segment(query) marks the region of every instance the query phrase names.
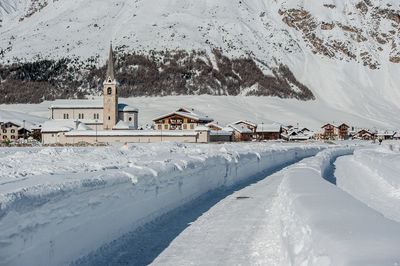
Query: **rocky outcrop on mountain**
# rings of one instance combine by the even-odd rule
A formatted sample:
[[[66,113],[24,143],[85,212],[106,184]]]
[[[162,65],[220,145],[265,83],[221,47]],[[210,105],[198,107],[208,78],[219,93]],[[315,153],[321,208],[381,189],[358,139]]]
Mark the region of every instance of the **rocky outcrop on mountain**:
[[[322,21],[317,19],[309,12],[303,8],[295,9],[279,10],[279,13],[282,17],[282,21],[292,28],[302,33],[302,37],[310,46],[313,52],[332,58],[361,62],[366,66],[372,69],[379,68],[380,62],[376,59],[372,57],[369,51],[362,51],[358,54],[359,48],[354,44],[368,42],[374,45],[378,51],[383,51],[383,45],[391,43],[390,62],[399,63],[400,50],[398,49],[400,16],[399,11],[392,9],[375,7],[370,1],[366,0],[360,2],[355,5],[356,9],[360,14],[348,13],[348,17],[361,15],[367,23],[369,20],[374,24],[372,28],[364,28],[338,21]],[[331,31],[335,29],[337,32],[332,34],[332,38],[324,38],[324,34],[319,29],[326,31]],[[380,24],[389,23],[385,32],[381,32]],[[335,5],[325,5],[324,6],[331,9],[337,8]],[[347,37],[344,40],[343,36]]]

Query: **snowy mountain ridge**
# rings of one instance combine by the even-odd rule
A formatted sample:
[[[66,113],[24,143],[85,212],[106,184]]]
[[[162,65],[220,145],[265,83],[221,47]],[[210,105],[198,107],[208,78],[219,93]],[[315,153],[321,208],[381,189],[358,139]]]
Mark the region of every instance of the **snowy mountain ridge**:
[[[291,71],[297,82],[287,82],[292,88],[292,94],[300,89],[295,83],[299,82],[311,90],[317,100],[331,107],[355,114],[390,118],[398,114],[399,110],[396,103],[400,101],[399,53],[400,7],[397,1],[344,0],[305,1],[297,0],[245,0],[234,2],[228,0],[212,1],[195,1],[182,0],[166,1],[146,0],[126,1],[86,0],[67,1],[27,0],[14,1],[7,0],[0,3],[0,56],[3,63],[13,63],[17,58],[30,61],[39,58],[94,58],[100,66],[105,63],[109,40],[123,52],[158,56],[161,51],[189,51],[205,52],[214,70],[220,70],[213,49],[217,49],[229,58],[251,58],[265,75],[272,75],[279,80],[274,83],[282,83],[278,78],[284,74],[274,72],[281,64]],[[240,95],[257,88],[257,84],[244,82],[240,87]],[[219,81],[207,85],[206,93],[218,94]],[[240,77],[233,68],[228,74]],[[228,77],[226,87],[230,86]],[[221,92],[227,95],[226,89]],[[280,95],[268,93],[264,95]],[[193,81],[193,86],[199,85]],[[185,86],[179,94],[185,91]]]

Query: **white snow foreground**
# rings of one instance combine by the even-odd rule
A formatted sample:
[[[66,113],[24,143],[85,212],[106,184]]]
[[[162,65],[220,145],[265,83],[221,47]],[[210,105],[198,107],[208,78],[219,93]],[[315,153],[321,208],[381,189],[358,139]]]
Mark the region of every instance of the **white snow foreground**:
[[[400,224],[385,218],[379,213],[365,205],[337,187],[322,178],[331,159],[339,154],[349,154],[349,150],[338,149],[340,150],[327,150],[312,158],[307,159],[288,170],[279,188],[281,213],[283,229],[282,233],[283,241],[286,247],[291,265],[398,265],[400,261]],[[356,154],[365,152],[356,150]],[[352,172],[353,176],[360,173]]]
[[[378,149],[367,149],[357,150],[353,156],[348,156],[341,158],[335,163],[336,167],[335,175],[337,179],[337,185],[344,190],[367,205],[383,214],[387,218],[400,222],[400,145],[390,144]]]
[[[131,145],[121,149],[115,146],[96,148],[62,148],[0,149],[0,264],[9,265],[55,265],[68,263],[133,230],[139,226],[213,189],[232,185],[250,178],[266,170],[316,154],[322,147],[316,145],[253,144],[191,145],[164,143],[154,144]]]

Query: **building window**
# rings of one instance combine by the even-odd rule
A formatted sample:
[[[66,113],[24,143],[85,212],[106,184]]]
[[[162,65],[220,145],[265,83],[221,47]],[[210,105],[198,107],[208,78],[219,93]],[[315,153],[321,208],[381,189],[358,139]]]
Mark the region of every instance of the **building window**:
[[[108,120],[111,120],[111,118],[112,117],[108,116]]]
[[[3,139],[6,139],[8,137],[5,135],[3,135]]]
[[[161,130],[162,129],[162,125],[158,125],[158,130]]]
[[[69,114],[64,114],[64,119],[69,119]]]
[[[192,129],[194,129],[194,125],[192,124],[190,125],[190,129],[194,130]]]
[[[11,133],[15,133],[15,130],[13,129],[11,129]]]
[[[94,119],[99,119],[99,114],[97,113],[94,114]]]
[[[184,124],[183,127],[184,130],[187,130],[187,124]]]
[[[3,129],[3,133],[7,133],[7,130],[5,129]]]
[[[132,121],[132,117],[128,117],[130,118],[127,120]]]
[[[15,139],[15,136],[13,135],[11,135],[11,139]]]
[[[109,87],[107,89],[107,94],[110,95],[112,94],[112,89],[113,88]]]
[[[168,130],[168,125],[165,125],[164,128],[166,130]]]
[[[78,119],[84,119],[84,114],[83,113],[81,114],[82,113],[78,114]]]

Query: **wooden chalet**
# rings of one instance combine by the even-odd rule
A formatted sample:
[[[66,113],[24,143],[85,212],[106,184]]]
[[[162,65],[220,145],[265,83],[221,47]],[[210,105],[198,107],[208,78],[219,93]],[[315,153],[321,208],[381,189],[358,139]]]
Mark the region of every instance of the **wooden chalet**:
[[[267,140],[276,140],[281,138],[282,128],[283,127],[279,124],[258,124],[256,130],[257,139],[258,141]]]
[[[323,131],[322,134],[322,138],[325,139],[336,139],[338,136],[339,135],[338,128],[336,125],[330,124],[328,123],[321,127]]]
[[[253,132],[245,126],[234,124],[227,126],[233,129],[234,136],[233,134],[234,141],[250,141],[252,138]]]
[[[223,127],[217,123],[214,123],[212,122],[205,125],[208,127],[213,131],[219,131],[223,130]]]
[[[240,120],[233,123],[235,125],[240,125],[244,127],[246,127],[253,132],[252,138],[256,139],[256,132],[257,124],[250,121],[244,120]]]
[[[213,121],[213,119],[209,117],[205,114],[192,108],[180,108],[173,112],[169,113],[161,116],[154,119],[153,120],[156,126],[156,129],[161,130],[194,130],[197,126],[201,125],[205,125]]]
[[[366,140],[370,140],[374,139],[374,134],[369,131],[365,129],[360,130],[357,134],[357,138],[359,139]]]
[[[322,138],[325,139],[339,139],[343,140],[348,139],[349,135],[349,126],[345,124],[337,125],[328,123],[323,126],[322,127],[323,132],[322,133]]]
[[[339,139],[344,140],[348,139],[349,135],[349,129],[350,127],[344,123],[339,126],[338,127],[338,131]]]

